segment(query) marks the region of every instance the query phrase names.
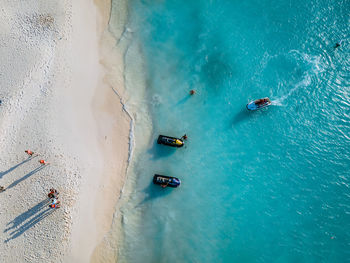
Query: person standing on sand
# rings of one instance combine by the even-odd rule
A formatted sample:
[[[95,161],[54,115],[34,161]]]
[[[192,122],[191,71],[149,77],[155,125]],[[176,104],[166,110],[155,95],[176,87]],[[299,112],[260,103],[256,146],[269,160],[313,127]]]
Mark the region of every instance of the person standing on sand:
[[[57,199],[59,194],[57,190],[53,188],[51,189],[50,190],[50,191],[48,195],[48,196],[50,199],[53,198]]]
[[[32,157],[33,155],[35,156],[39,155],[37,154],[34,155],[34,153],[33,151],[29,150],[25,150],[25,154],[26,152],[28,155],[28,156]]]
[[[55,198],[54,197],[51,201],[51,204],[48,206],[51,208],[60,208],[60,201],[59,201]]]
[[[39,160],[39,163],[43,165],[48,165],[51,163],[46,162],[43,160]]]

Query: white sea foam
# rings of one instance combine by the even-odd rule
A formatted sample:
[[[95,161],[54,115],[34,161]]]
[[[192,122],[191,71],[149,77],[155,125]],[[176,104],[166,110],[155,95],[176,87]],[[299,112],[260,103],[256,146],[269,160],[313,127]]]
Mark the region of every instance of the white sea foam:
[[[125,234],[122,229],[123,222],[126,218],[124,215],[125,210],[127,210],[126,205],[134,197],[132,193],[134,192],[136,178],[135,165],[138,161],[139,153],[143,151],[148,146],[152,131],[152,119],[148,109],[149,105],[158,105],[162,103],[160,95],[153,96],[150,101],[146,99],[146,80],[144,58],[137,38],[133,33],[138,29],[132,24],[127,23],[122,26],[110,23],[111,30],[114,34],[117,40],[116,44],[120,49],[124,51],[123,57],[124,67],[123,82],[125,86],[125,91],[120,94],[115,89],[114,91],[119,97],[125,111],[130,118],[129,147],[128,164],[126,174],[126,182],[121,189],[120,194],[120,200],[117,204],[110,236],[106,241],[110,247],[114,247],[115,242],[119,243],[123,243],[123,236]],[[133,217],[129,216],[128,221],[128,225],[138,225],[140,217]],[[111,21],[118,20],[116,15],[118,10],[113,10]]]
[[[320,55],[315,56],[304,53],[297,50],[291,50],[288,54],[298,62],[307,66],[307,68],[303,75],[301,80],[294,85],[289,91],[289,92],[279,98],[273,99],[271,104],[278,106],[283,106],[286,99],[290,97],[294,93],[301,88],[305,88],[309,86],[312,82],[312,78],[317,78],[317,75],[321,73],[325,70],[325,65],[323,61],[323,57]]]
[[[123,109],[129,117],[131,121],[130,122],[129,142],[129,147],[128,160],[128,164],[131,161],[134,147],[134,120],[133,116],[127,108],[126,104],[123,100],[121,95],[119,94],[117,90],[112,87],[112,88],[115,93],[119,98]]]

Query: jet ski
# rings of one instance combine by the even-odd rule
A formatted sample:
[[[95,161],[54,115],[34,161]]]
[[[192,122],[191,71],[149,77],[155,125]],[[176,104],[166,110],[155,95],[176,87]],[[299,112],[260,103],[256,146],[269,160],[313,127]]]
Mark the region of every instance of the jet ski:
[[[176,178],[177,177],[172,177],[163,175],[155,174],[153,178],[153,183],[159,185],[160,185],[163,187],[167,187],[167,186],[175,188],[179,186],[180,186],[181,182],[180,179]]]
[[[271,105],[271,102],[269,98],[267,96],[266,98],[258,99],[254,101],[252,101],[246,105],[246,107],[247,109],[252,111],[267,107]]]
[[[172,137],[161,135],[159,135],[157,142],[159,144],[161,144],[174,147],[180,147],[184,146],[184,141],[181,139],[177,139],[179,138]]]

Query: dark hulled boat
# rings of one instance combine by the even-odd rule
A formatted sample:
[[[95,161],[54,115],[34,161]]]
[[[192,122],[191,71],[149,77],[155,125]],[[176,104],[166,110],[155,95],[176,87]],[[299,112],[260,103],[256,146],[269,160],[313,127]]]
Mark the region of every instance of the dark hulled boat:
[[[180,147],[184,146],[184,141],[181,139],[173,137],[161,135],[159,135],[157,142],[159,144],[161,144],[173,147]]]
[[[168,176],[163,175],[155,174],[153,178],[153,183],[159,185],[163,186],[164,187],[171,187],[175,188],[179,186],[180,186],[181,182],[179,178]]]

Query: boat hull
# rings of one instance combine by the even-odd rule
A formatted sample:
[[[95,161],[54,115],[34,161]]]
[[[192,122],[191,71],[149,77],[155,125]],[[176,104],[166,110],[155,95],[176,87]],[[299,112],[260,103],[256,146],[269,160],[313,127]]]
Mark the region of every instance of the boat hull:
[[[267,107],[271,105],[271,102],[267,102],[263,104],[259,105],[255,104],[255,102],[253,101],[249,103],[246,106],[247,109],[251,111],[257,110],[260,109]]]
[[[153,183],[157,185],[165,186],[175,188],[179,187],[181,183],[180,179],[179,179],[175,177],[167,176],[163,175],[155,174],[153,178]]]
[[[160,134],[157,140],[157,143],[160,144],[166,145],[168,146],[175,147],[179,148],[184,146],[184,141],[181,139],[180,139],[173,137],[161,135]]]

